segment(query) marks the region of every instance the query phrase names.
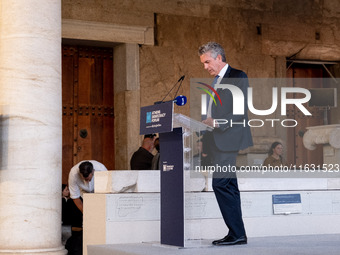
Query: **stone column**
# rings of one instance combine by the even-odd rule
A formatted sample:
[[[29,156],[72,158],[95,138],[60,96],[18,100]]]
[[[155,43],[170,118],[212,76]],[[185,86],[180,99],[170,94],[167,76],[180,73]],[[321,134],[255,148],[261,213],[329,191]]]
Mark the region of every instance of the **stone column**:
[[[115,150],[116,148],[115,157],[115,169],[125,170],[130,169],[130,159],[134,151],[138,149],[141,144],[141,140],[139,135],[140,101],[139,61],[139,48],[137,44],[122,44],[114,47],[114,89],[115,133]]]
[[[1,0],[0,6],[0,142],[0,254],[66,254],[65,250],[61,243],[61,169],[62,135],[61,100],[61,0]]]

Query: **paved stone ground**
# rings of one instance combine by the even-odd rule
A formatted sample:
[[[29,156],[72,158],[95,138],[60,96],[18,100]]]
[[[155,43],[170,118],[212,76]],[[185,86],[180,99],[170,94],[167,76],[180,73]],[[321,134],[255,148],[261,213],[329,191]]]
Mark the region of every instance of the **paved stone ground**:
[[[167,246],[163,246],[158,243],[123,244],[103,245],[94,245],[88,247],[88,255],[126,255],[130,254],[135,255],[187,255],[191,254],[198,255],[219,255],[223,254],[230,255],[340,255],[340,234],[334,235],[316,235],[296,236],[274,237],[270,237],[248,238],[248,245],[226,246],[211,246],[211,240],[203,240],[194,244],[197,247],[182,248]]]

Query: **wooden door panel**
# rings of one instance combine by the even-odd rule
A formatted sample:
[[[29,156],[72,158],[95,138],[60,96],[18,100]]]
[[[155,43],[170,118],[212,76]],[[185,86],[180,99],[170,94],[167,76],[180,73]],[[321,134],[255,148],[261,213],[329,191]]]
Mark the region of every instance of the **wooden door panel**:
[[[73,128],[73,116],[69,114],[65,113],[62,120],[62,130],[63,128],[62,135],[62,163],[63,171],[67,169],[71,169],[73,165],[73,145],[74,141]],[[62,177],[62,183],[68,183],[68,174],[63,174]],[[62,111],[65,112],[65,110]]]
[[[299,165],[309,164],[322,165],[323,161],[323,150],[322,146],[318,146],[316,150],[311,151],[306,149],[303,144],[303,137],[302,133],[306,131],[306,127],[314,126],[323,125],[323,117],[318,109],[312,108],[305,104],[308,111],[312,113],[312,116],[306,116],[299,110],[295,107],[296,114],[300,125],[295,128],[296,146],[296,164]],[[294,75],[295,87],[312,88],[322,88],[322,77],[323,73],[321,68],[294,68]],[[303,84],[301,78],[321,78],[319,79],[303,79]]]
[[[67,53],[66,52],[62,59],[62,92],[63,94],[62,99],[62,103],[63,105],[67,104],[69,106],[73,106],[73,92],[74,86],[73,88],[74,66],[74,59],[73,55],[67,55]]]
[[[103,132],[105,139],[103,139],[103,157],[107,163],[107,167],[110,169],[114,169],[115,165],[114,156],[115,145],[114,134],[114,118],[113,105],[114,93],[113,86],[110,86],[110,84],[113,84],[113,75],[107,75],[112,74],[113,66],[113,62],[108,59],[103,59],[103,71],[104,75],[103,84],[104,88],[103,89],[103,101],[104,107],[103,128]]]
[[[103,62],[103,104],[108,106],[112,105],[113,106],[114,93],[113,86],[110,84],[113,84],[113,77],[112,73],[113,67],[113,62],[107,59],[104,59]]]
[[[90,118],[86,116],[80,115],[81,113],[79,110],[78,122],[77,143],[73,144],[77,155],[76,156],[77,160],[75,161],[78,162],[82,160],[88,160],[93,159],[92,156],[92,149],[91,151],[92,146],[92,142],[91,123]],[[87,133],[86,137],[81,137],[81,135],[85,130]]]
[[[114,157],[115,144],[114,137],[114,118],[109,116],[104,116],[103,119],[103,138],[104,136],[103,143],[103,150],[102,154],[105,162],[107,162],[106,166],[107,166],[108,169],[114,169],[114,162],[115,164]],[[109,111],[108,113],[106,114],[111,115]],[[113,111],[112,114],[113,116]]]
[[[73,87],[74,77],[74,49],[69,47],[63,48],[62,67],[62,115],[63,113],[62,122],[62,164],[63,170],[62,179],[62,183],[68,183],[68,174],[64,174],[66,171],[66,169],[70,169],[73,165],[73,153],[74,133],[73,135],[74,119],[73,113],[74,107],[74,98],[73,94],[74,85]]]
[[[78,98],[78,104],[80,105],[84,105],[91,104],[90,98],[91,96],[91,80],[93,76],[91,78],[92,69],[94,69],[94,59],[88,58],[79,58],[79,77]]]
[[[94,60],[94,66],[91,70],[91,75],[90,94],[90,100],[91,104],[98,105],[102,105],[103,103],[103,63],[102,58],[99,57],[101,56],[97,56]]]
[[[109,169],[114,169],[114,107],[113,80],[113,54],[112,49],[106,48],[67,46],[63,45],[63,111],[63,183],[67,183],[68,173],[72,166],[82,160],[91,159],[97,160],[101,162]]]
[[[317,149],[312,151],[306,149],[303,144],[303,135],[306,131],[306,127],[323,125],[323,117],[322,112],[315,108],[310,107],[306,104],[304,104],[305,107],[313,116],[306,116],[295,106],[289,105],[287,108],[287,118],[291,118],[296,120],[299,124],[294,128],[288,128],[287,133],[287,160],[289,164],[294,164],[298,166],[308,164],[322,165],[323,161],[323,150],[322,146],[317,146]],[[300,67],[292,67],[287,73],[287,77],[292,79],[292,86],[304,88],[322,88],[322,80],[323,72],[322,68]],[[293,95],[296,98],[304,97],[304,95],[298,93]],[[304,78],[321,78],[319,79],[302,79]]]
[[[103,134],[104,136],[103,129],[103,120],[102,116],[92,116],[91,119],[91,137],[93,141],[91,151],[92,149],[92,157],[102,162],[103,160]]]

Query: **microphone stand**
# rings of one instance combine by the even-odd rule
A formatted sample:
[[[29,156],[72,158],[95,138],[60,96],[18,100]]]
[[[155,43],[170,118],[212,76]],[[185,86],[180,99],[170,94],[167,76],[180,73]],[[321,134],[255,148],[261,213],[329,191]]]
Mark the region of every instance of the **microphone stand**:
[[[164,100],[170,93],[175,87],[179,82],[181,82],[180,87],[185,76],[183,75],[174,85],[170,90],[163,98],[161,101],[157,101],[153,103],[156,104],[160,104],[164,102]],[[177,90],[176,95],[178,91],[179,90]]]
[[[180,85],[179,85],[174,97],[174,101],[176,97],[180,88],[181,88],[183,80],[184,80],[185,76],[183,76],[180,78],[181,82],[180,80]]]

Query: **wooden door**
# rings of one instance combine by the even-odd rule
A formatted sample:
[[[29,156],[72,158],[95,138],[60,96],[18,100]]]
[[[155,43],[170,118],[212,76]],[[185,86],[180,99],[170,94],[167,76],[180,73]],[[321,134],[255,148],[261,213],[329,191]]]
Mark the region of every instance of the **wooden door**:
[[[323,149],[322,145],[318,145],[316,149],[312,151],[305,148],[303,144],[303,134],[307,131],[306,127],[323,125],[324,121],[323,116],[323,111],[313,107],[308,107],[308,104],[303,104],[312,115],[313,116],[306,116],[294,105],[287,106],[287,118],[294,119],[299,123],[295,128],[287,128],[287,163],[298,166],[308,164],[323,165]],[[302,78],[322,78],[324,73],[322,67],[314,66],[297,66],[293,65],[287,72],[287,77],[292,79],[292,83],[291,86],[309,89],[310,88],[322,88],[322,79],[299,79]],[[299,94],[290,95],[298,98]]]
[[[62,182],[66,184],[68,180],[68,174],[73,165],[80,161],[93,159],[102,163],[110,170],[114,169],[114,125],[113,64],[113,52],[112,48],[103,48],[79,46],[73,46],[63,45],[62,56],[62,103],[63,111],[62,125],[63,131],[62,144],[63,148],[62,155],[62,162],[63,173]]]

